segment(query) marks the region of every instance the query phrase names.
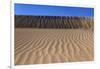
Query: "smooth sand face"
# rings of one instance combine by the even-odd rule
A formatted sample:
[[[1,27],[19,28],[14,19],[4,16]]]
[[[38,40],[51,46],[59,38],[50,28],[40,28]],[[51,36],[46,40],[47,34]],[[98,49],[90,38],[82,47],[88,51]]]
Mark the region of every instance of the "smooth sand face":
[[[94,57],[94,53],[93,48],[94,48],[93,41],[93,32],[90,30],[74,29],[39,29],[23,28],[16,28],[15,31],[15,63],[16,65],[33,64],[37,64],[54,63],[70,62],[87,61],[92,61]]]

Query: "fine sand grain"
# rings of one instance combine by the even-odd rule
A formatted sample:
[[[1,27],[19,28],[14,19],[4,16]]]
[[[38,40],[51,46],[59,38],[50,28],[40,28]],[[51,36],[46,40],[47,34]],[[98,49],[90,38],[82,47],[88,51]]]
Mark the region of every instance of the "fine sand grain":
[[[33,64],[37,64],[54,63],[70,62],[87,61],[92,61],[94,57],[93,44],[93,31],[84,29],[85,30],[79,29],[41,29],[25,28],[16,28],[15,31],[15,63],[16,65]]]

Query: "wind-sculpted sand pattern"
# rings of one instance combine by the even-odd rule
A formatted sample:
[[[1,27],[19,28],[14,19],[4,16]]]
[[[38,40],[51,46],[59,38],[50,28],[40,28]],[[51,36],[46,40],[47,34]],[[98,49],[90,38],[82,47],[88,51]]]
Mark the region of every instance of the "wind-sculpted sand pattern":
[[[38,64],[53,63],[71,62],[86,61],[92,61],[94,57],[94,53],[93,49],[94,47],[93,36],[93,32],[89,29],[82,30],[80,29],[42,29],[26,28],[16,28],[15,31],[15,64],[18,65],[34,64]]]

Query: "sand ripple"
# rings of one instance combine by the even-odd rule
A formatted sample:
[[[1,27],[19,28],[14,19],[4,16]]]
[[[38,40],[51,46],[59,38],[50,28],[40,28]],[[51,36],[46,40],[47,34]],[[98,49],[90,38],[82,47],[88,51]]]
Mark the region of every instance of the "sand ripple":
[[[23,64],[38,64],[51,63],[64,62],[68,62],[85,61],[89,61],[93,60],[93,52],[94,54],[93,47],[93,32],[91,30],[87,30],[71,29],[66,29],[68,30],[64,29],[29,29],[25,28],[19,29],[21,28],[16,28],[15,31],[15,38],[16,36],[15,41],[15,63],[16,65]]]

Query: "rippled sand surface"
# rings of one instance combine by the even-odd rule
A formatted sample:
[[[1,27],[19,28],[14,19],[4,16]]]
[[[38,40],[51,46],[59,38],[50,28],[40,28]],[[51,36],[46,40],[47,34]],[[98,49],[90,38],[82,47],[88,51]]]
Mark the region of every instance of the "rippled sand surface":
[[[70,62],[87,61],[92,61],[94,56],[93,53],[94,53],[93,48],[94,48],[93,41],[93,32],[91,30],[73,29],[41,29],[25,28],[16,28],[15,31],[15,63],[16,65],[33,64],[37,64],[54,63]]]

